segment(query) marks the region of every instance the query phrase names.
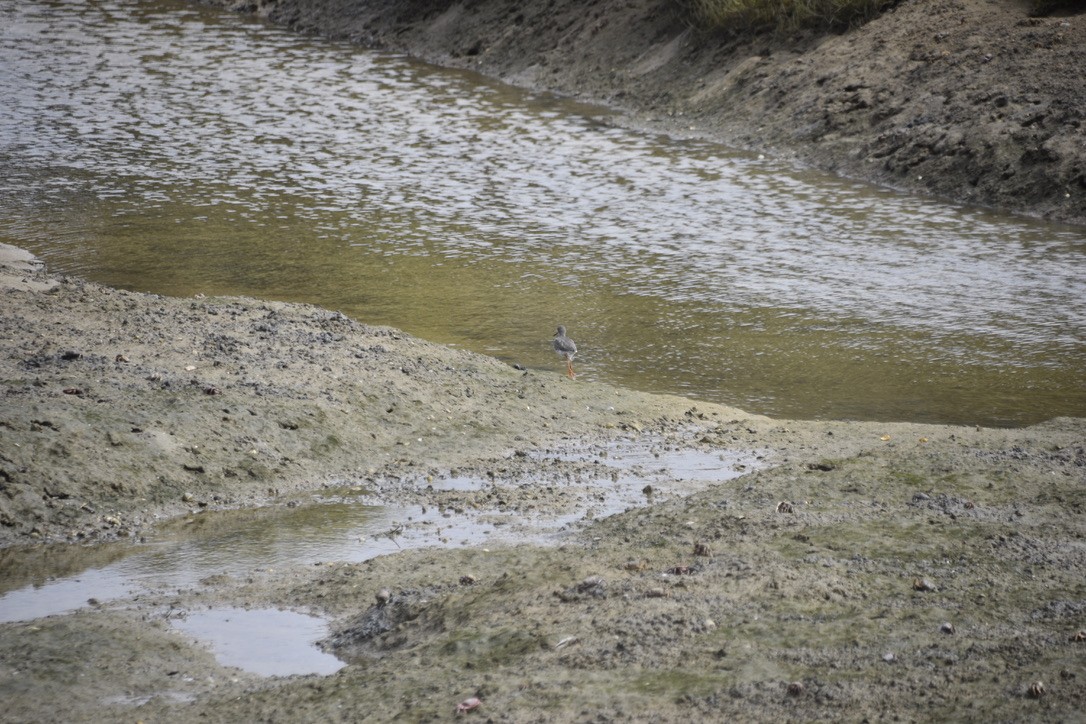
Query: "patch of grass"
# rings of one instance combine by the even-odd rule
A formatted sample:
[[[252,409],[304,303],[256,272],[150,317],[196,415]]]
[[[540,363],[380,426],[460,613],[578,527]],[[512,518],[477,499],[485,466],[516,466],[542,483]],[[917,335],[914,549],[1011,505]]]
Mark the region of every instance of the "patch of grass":
[[[804,28],[837,29],[863,24],[896,4],[900,0],[681,0],[693,16],[698,25],[706,28],[735,30],[739,31],[767,29],[783,32],[789,32]]]

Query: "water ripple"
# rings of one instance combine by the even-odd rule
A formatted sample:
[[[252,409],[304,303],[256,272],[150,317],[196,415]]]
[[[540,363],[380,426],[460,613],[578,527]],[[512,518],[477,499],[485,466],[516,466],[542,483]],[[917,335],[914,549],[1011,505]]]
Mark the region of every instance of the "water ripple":
[[[37,248],[54,266],[105,277],[93,255],[56,251],[69,226],[85,248],[113,244],[103,227],[135,228],[154,215],[146,232],[165,239],[169,226],[185,228],[173,244],[194,244],[193,238],[264,235],[270,247],[335,240],[312,254],[337,254],[337,264],[372,268],[380,258],[430,259],[428,270],[453,263],[480,288],[469,266],[513,267],[555,283],[578,304],[563,311],[583,329],[619,348],[596,358],[617,365],[614,380],[643,367],[644,350],[636,323],[627,339],[608,332],[623,325],[615,299],[645,298],[630,308],[652,311],[672,348],[652,352],[672,368],[647,386],[710,395],[739,360],[715,365],[706,341],[719,357],[729,329],[739,330],[753,311],[762,335],[783,335],[773,359],[785,361],[793,348],[835,348],[826,364],[839,365],[849,349],[908,348],[928,364],[1057,367],[1078,378],[1086,339],[1086,241],[1082,232],[893,194],[696,141],[673,141],[608,126],[604,111],[520,92],[470,76],[333,43],[324,44],[187,3],[124,0],[25,2],[0,0],[0,92],[7,100],[0,108],[1,231],[16,243]],[[789,394],[790,383],[777,379],[777,397]],[[806,346],[815,328],[824,336]],[[602,310],[601,290],[613,298]],[[194,233],[194,219],[210,225]],[[532,302],[533,316],[548,313]]]

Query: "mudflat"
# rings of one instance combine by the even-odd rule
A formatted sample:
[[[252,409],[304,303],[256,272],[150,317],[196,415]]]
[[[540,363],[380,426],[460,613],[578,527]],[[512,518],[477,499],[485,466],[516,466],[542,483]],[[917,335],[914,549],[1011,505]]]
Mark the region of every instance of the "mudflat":
[[[470,715],[495,720],[754,718],[1070,719],[1083,710],[1086,420],[1065,418],[1019,430],[903,424],[772,420],[725,407],[567,379],[559,360],[554,371],[514,369],[496,360],[364,324],[317,307],[240,298],[179,299],[127,292],[50,274],[27,255],[7,248],[0,261],[3,396],[0,408],[1,557],[8,589],[96,565],[119,549],[84,544],[119,539],[137,548],[171,524],[199,531],[212,510],[303,507],[348,486],[374,503],[440,511],[448,527],[483,518],[504,533],[484,545],[432,537],[432,545],[350,564],[333,560],[205,577],[196,585],[88,605],[73,613],[0,625],[0,687],[10,721],[447,719],[470,696],[483,701]],[[218,664],[205,645],[177,631],[170,620],[208,607],[279,608],[320,613],[333,623],[323,646],[349,664],[333,675],[264,678]],[[732,474],[661,475],[651,463],[628,464],[616,450],[643,452],[642,460],[686,454],[719,457]],[[598,516],[592,507],[625,477],[651,480],[623,513]],[[573,517],[573,522],[541,542],[532,524]],[[430,535],[421,516],[407,519],[389,535]],[[442,485],[452,479],[481,481],[473,486]]]
[[[716,405],[566,379],[562,370],[523,370],[311,306],[238,298],[172,298],[127,292],[54,275],[21,250],[0,246],[0,567],[5,591],[81,572],[172,535],[202,536],[219,521],[248,515],[276,526],[279,514],[342,498],[411,510],[386,535],[428,543],[355,563],[327,560],[209,574],[182,588],[161,586],[59,615],[0,624],[0,692],[6,721],[444,721],[465,701],[465,716],[497,721],[863,720],[1076,720],[1086,706],[1083,661],[1086,644],[1086,419],[1061,417],[1023,430],[863,422],[775,420]],[[960,0],[909,3],[848,34],[699,35],[665,1],[524,3],[278,1],[231,4],[294,27],[475,69],[524,85],[606,102],[628,112],[618,121],[780,153],[858,178],[1067,221],[1086,221],[1082,133],[1084,16],[1032,17],[1025,3]],[[347,663],[335,674],[267,678],[224,665],[174,622],[208,608],[280,608],[323,615],[332,623],[322,647]],[[448,533],[478,522],[496,531],[485,544]],[[691,457],[720,463],[680,473],[666,461]]]

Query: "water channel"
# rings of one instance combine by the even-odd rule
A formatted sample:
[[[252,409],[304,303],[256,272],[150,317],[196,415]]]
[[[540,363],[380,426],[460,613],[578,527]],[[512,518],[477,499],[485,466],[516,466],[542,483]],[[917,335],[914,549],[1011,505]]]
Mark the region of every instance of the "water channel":
[[[609,111],[342,44],[301,37],[251,19],[177,0],[0,0],[0,240],[37,253],[55,270],[129,289],[175,295],[234,294],[313,302],[372,323],[394,325],[422,337],[534,367],[560,369],[546,344],[557,323],[565,324],[582,348],[579,371],[584,378],[715,401],[774,416],[1023,425],[1060,415],[1086,415],[1086,231],[895,194],[696,140],[669,138],[617,128]]]

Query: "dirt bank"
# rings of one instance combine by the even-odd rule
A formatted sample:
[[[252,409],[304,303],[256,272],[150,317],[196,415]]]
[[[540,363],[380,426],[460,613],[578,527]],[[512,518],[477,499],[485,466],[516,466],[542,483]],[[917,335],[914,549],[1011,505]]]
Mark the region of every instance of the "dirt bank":
[[[1026,0],[907,0],[872,22],[843,34],[806,32],[791,35],[706,33],[694,30],[676,0],[560,0],[531,4],[500,0],[461,2],[454,0],[219,0],[218,4],[257,13],[292,28],[411,54],[443,65],[470,68],[527,88],[548,90],[614,106],[630,112],[621,122],[678,134],[707,136],[740,148],[790,156],[815,167],[909,191],[1082,224],[1086,216],[1086,13],[1033,17]]]
[[[181,516],[183,535],[203,536],[210,510],[264,505],[267,512],[307,505],[327,484],[356,486],[376,501],[440,511],[442,526],[484,519],[513,533],[501,544],[442,542],[418,520],[406,520],[400,535],[431,535],[435,548],[402,551],[360,563],[325,561],[208,575],[190,586],[163,585],[66,614],[0,625],[0,691],[8,721],[350,721],[364,719],[448,720],[456,703],[474,695],[484,702],[476,715],[494,721],[756,719],[1070,719],[1082,712],[1086,547],[1086,420],[1063,419],[1019,431],[921,425],[777,421],[718,406],[570,381],[556,371],[516,370],[492,359],[423,342],[395,330],[368,326],[321,308],[237,298],[177,299],[119,291],[49,274],[25,254],[5,247],[0,254],[0,540],[5,589],[81,572],[140,550],[141,546],[45,546],[41,541],[157,540],[164,520]],[[222,665],[170,622],[208,607],[283,608],[325,615],[333,629],[324,646],[349,664],[335,675],[264,678]],[[614,445],[666,456],[671,451],[757,461],[724,481],[712,471],[679,476],[620,462]],[[547,546],[516,543],[521,525],[570,517],[581,521]],[[597,520],[596,502],[631,479],[642,499],[629,511]],[[472,488],[441,485],[454,480],[483,481]]]

